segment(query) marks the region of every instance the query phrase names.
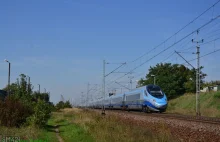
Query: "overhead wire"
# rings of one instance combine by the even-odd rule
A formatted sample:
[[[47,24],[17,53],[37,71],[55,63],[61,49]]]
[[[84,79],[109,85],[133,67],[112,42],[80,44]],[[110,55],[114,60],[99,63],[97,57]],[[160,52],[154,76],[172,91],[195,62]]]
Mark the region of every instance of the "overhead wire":
[[[140,59],[149,53],[153,51],[160,46],[164,44],[173,37],[177,35],[177,34],[183,30],[191,24],[193,23],[199,18],[212,8],[214,8],[216,4],[217,5],[220,1],[220,0],[219,0],[210,7],[203,12],[198,16],[191,21],[175,33],[169,37],[164,41],[157,45],[157,46],[153,48],[149,51],[140,56],[134,60],[130,62],[134,62]],[[201,29],[207,25],[212,22],[220,16],[218,16],[216,17],[211,19],[210,21],[203,25],[201,27],[185,36],[181,39],[169,46],[157,54],[150,58],[145,61],[131,70],[130,71],[130,72],[123,75],[124,76],[119,77],[114,80],[115,81],[122,78],[127,75],[131,72],[142,66],[146,63],[159,55],[175,45],[185,39],[189,36],[193,34],[196,31]],[[101,90],[102,89],[97,89],[97,91]],[[112,84],[110,83],[106,85]],[[219,48],[218,52],[220,50]],[[173,55],[172,53],[171,57]],[[216,50],[215,52],[217,52]],[[113,82],[112,80],[111,82]]]
[[[163,61],[164,62],[175,54],[175,52],[171,52],[173,53],[171,54],[163,60],[161,62]]]
[[[199,45],[204,45],[210,43],[214,41],[216,41],[220,39],[220,37],[214,39],[201,44]],[[183,50],[184,51],[194,48],[196,46],[191,46],[188,48],[180,50],[181,54]],[[190,40],[190,42],[191,42],[191,41]]]
[[[129,73],[144,65],[144,64],[148,62],[154,58],[161,54],[172,47],[185,39],[194,33],[201,30],[201,29],[209,24],[220,17],[220,15],[217,16],[201,26],[196,30],[195,30],[192,32],[188,34],[182,38],[175,42],[171,45],[166,48],[155,55],[149,59],[137,66],[124,75],[116,79],[115,81],[122,78],[128,74]]]
[[[201,56],[199,57],[202,58],[209,55],[214,53],[220,51],[220,49],[215,50],[213,51],[208,53]],[[195,58],[188,61],[189,62],[190,62],[198,59],[199,58]],[[181,63],[184,64],[188,62],[183,62],[185,63]]]
[[[184,26],[179,30],[169,37],[164,41],[159,44],[155,47],[149,51],[145,53],[139,57],[132,61],[130,62],[134,62],[143,57],[147,54],[151,52],[157,48],[165,43],[173,37],[175,36],[191,24],[193,23],[199,18],[207,12],[212,8],[216,6],[214,5],[217,5],[220,1],[220,0],[219,0],[207,9],[201,13],[201,14],[196,17],[191,21]],[[213,17],[212,19],[214,19]]]
[[[170,48],[178,43],[187,37],[194,33],[198,30],[202,29],[205,25],[208,25],[211,21],[215,20],[213,19],[206,23],[202,26],[196,30],[189,34],[184,37],[170,46],[168,46],[168,47],[157,54],[155,55],[151,58],[141,64],[133,69],[128,73],[127,73],[124,75],[120,77],[115,79],[112,81],[109,82],[111,83],[106,84],[109,85],[113,83],[110,82],[115,82],[116,80],[120,79],[128,74],[132,71],[133,71],[144,64],[157,56],[168,49],[169,48]],[[206,42],[200,45],[204,45],[209,43],[220,39],[220,38],[215,38],[217,39],[214,39],[210,41]],[[206,56],[215,52],[219,51],[220,49],[219,49],[215,51],[214,51],[200,57]],[[174,55],[174,51],[172,54],[168,56],[165,60],[166,60],[172,56]],[[94,92],[101,91],[102,88],[96,91]],[[197,59],[191,59],[193,60],[189,60],[192,61]],[[220,16],[218,16],[214,19],[216,19]],[[191,46],[190,48],[192,48]],[[136,76],[135,78],[137,78]]]
[[[161,43],[157,46],[152,49],[141,56],[132,61],[133,62],[137,61],[137,60],[142,58],[143,57],[147,54],[151,52],[157,48],[158,47],[164,44],[164,46],[166,42],[170,39],[175,36],[181,31],[187,27],[187,26],[191,24],[200,17],[212,8],[214,8],[214,6],[220,2],[220,0],[218,0],[218,1],[202,13],[186,25],[178,31],[168,38],[163,42]],[[123,76],[116,79],[117,80],[122,78],[123,77],[127,75],[126,73],[124,76],[123,74]],[[212,18],[210,21],[210,22],[216,19],[217,18]],[[204,26],[206,25],[204,25],[202,26],[197,30],[199,30]],[[145,65],[145,62],[140,65],[141,67],[144,63]],[[191,41],[187,42],[187,44],[191,43],[189,42]],[[156,54],[154,57],[153,55],[153,58],[157,56]],[[132,70],[132,71],[136,69],[136,67]],[[162,52],[166,51],[167,50],[163,50]],[[192,48],[191,46],[189,49]],[[161,52],[158,54],[159,55]],[[151,57],[150,60],[152,59]],[[208,23],[209,25],[209,22]]]

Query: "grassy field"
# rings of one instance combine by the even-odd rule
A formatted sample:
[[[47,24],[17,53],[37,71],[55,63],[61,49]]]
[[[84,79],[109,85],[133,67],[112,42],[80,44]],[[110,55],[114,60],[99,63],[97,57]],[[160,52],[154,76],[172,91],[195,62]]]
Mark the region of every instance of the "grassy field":
[[[196,109],[196,98],[195,94],[186,94],[180,97],[169,101],[167,112],[172,113],[187,114],[191,115],[195,115]],[[200,96],[200,105],[201,115],[204,116],[216,117],[220,117],[220,92],[211,92],[209,93],[201,93]]]
[[[172,141],[172,138],[168,130],[162,125],[158,126],[161,131],[157,133],[157,135],[145,126],[139,125],[135,125],[129,122],[126,122],[117,116],[111,115],[102,116],[101,113],[91,112],[93,111],[82,110],[75,108],[71,109],[66,109],[61,112],[54,113],[53,124],[58,123],[63,126],[60,127],[61,132],[60,134],[62,138],[63,138],[65,142],[79,141],[86,142],[129,142],[139,141],[164,142]]]
[[[138,126],[134,121],[125,120],[115,115],[107,115],[103,116],[101,113],[97,113],[93,111],[84,110],[75,108],[71,109],[65,109],[58,112],[53,112],[51,117],[48,122],[46,127],[43,129],[39,129],[34,127],[12,128],[0,127],[0,135],[11,136],[18,136],[23,140],[20,142],[58,142],[58,136],[65,142],[126,142],[137,142],[141,141],[160,142],[167,142],[174,141],[169,131],[163,123],[156,125],[156,124],[152,127],[157,127],[158,132],[152,132],[148,125],[144,127],[140,122]],[[59,133],[56,133],[56,129],[59,129]]]

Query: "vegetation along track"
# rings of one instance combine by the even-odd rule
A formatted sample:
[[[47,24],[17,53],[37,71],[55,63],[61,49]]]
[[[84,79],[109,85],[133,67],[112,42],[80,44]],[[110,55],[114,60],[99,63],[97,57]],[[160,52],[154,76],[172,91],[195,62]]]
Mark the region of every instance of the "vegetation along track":
[[[220,118],[212,117],[199,116],[185,115],[170,113],[146,113],[138,111],[131,111],[127,112],[129,111],[115,110],[105,110],[108,111],[114,111],[124,113],[126,113],[140,115],[155,117],[166,118],[180,120],[189,121],[205,123],[211,124],[215,124],[220,125]]]

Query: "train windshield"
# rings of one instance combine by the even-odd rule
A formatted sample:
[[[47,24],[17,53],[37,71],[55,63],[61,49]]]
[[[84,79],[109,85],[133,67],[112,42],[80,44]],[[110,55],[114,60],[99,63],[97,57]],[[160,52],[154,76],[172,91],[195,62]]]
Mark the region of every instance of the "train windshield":
[[[162,98],[164,95],[162,91],[159,86],[153,85],[149,85],[147,88],[148,93],[153,96],[157,98]]]

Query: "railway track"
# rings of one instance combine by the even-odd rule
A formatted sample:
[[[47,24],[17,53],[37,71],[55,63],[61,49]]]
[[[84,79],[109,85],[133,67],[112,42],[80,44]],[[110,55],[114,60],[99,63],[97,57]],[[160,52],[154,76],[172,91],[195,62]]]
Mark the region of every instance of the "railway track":
[[[152,116],[165,118],[174,119],[189,121],[198,122],[204,123],[215,124],[220,125],[220,119],[218,118],[211,117],[197,116],[184,115],[178,114],[163,113],[159,114],[153,113],[149,115]]]
[[[110,111],[111,112],[117,112],[131,114],[131,115],[133,114],[145,116],[156,117],[167,119],[173,119],[186,121],[190,121],[203,123],[214,124],[220,125],[220,118],[212,117],[199,116],[185,115],[169,113],[146,113],[138,111],[131,111],[127,112],[129,111],[115,110],[106,110],[106,112]]]

